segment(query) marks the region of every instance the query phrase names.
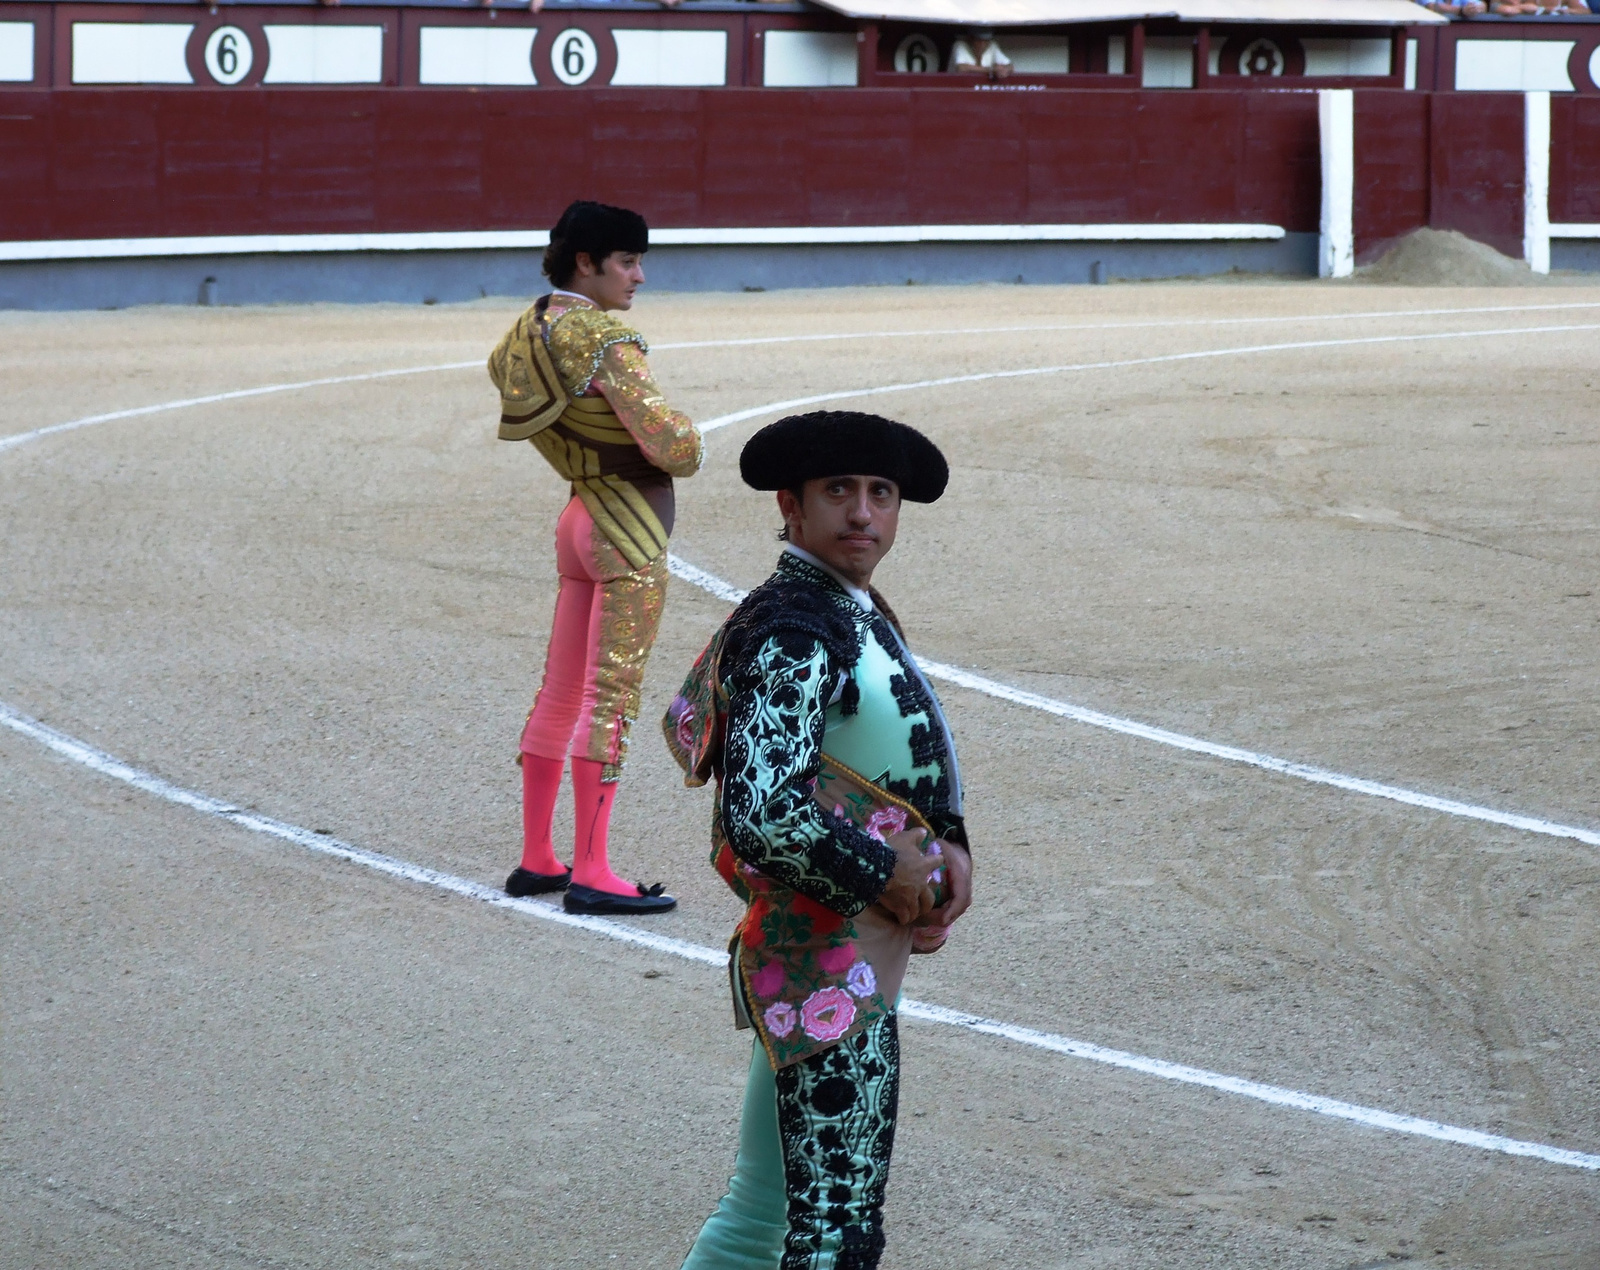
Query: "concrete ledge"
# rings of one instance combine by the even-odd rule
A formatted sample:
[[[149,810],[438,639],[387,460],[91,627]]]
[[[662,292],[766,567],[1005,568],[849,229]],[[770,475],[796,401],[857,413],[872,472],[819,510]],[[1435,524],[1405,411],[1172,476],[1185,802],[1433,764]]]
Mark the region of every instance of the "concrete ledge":
[[[943,242],[1122,241],[1218,241],[1283,239],[1285,232],[1279,225],[1245,223],[1188,224],[1106,223],[1102,224],[974,224],[958,225],[660,228],[651,231],[652,246],[734,246]],[[0,242],[0,261],[106,259],[284,253],[456,251],[506,249],[541,250],[549,243],[546,230],[383,233],[246,235],[15,241]]]
[[[1570,239],[1552,241],[1550,245],[1550,262],[1553,269],[1592,273],[1600,273],[1600,233],[1586,240]]]
[[[1282,234],[1267,240],[1151,241],[900,242],[761,245],[659,245],[650,250],[646,266],[651,288],[672,291],[728,291],[828,286],[987,283],[1086,283],[1095,277],[1133,279],[1206,276],[1237,272],[1316,276],[1318,238],[1316,233]],[[283,252],[122,258],[12,261],[0,264],[0,308],[39,310],[114,308],[145,304],[240,304],[326,302],[451,302],[491,296],[534,296],[549,288],[540,271],[542,250],[499,248],[464,250]]]

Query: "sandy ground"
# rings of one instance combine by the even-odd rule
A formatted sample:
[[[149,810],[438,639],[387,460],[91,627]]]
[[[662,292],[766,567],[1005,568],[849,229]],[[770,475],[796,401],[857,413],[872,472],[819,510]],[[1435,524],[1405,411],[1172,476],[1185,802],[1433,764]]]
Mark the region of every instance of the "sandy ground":
[[[671,396],[699,419],[791,397],[941,377],[1288,343],[1323,346],[1072,371],[906,391],[874,400],[937,438],[955,469],[944,503],[910,510],[880,580],[925,655],[1113,714],[1433,793],[1591,826],[1600,824],[1599,418],[1594,409],[1600,288],[1440,290],[1284,285],[882,290],[643,298],[634,317],[657,345],[751,337],[986,328],[987,333],[657,350],[652,359]],[[717,971],[371,874],[151,799],[0,731],[0,1267],[269,1266],[675,1267],[726,1179],[748,1049]],[[494,884],[517,856],[516,735],[537,680],[553,592],[550,538],[564,492],[528,448],[493,442],[494,398],[479,369],[316,388],[117,421],[0,451],[0,700],[175,782],[409,860]],[[1314,786],[945,688],[969,785],[980,902],[945,953],[915,966],[908,992],[947,1006],[1257,1080],[1578,1150],[1600,1151],[1600,859],[1595,848]],[[917,1022],[905,1024],[906,1085],[884,1267],[1361,1267],[1402,1259],[1509,1270],[1600,1265],[1600,1179],[1593,1173],[1367,1129]],[[477,306],[183,310],[0,316],[0,436],[100,412],[245,387],[481,358],[515,310]],[[668,882],[683,904],[653,928],[709,946],[724,942],[737,908],[705,863],[708,794],[681,788],[653,723],[727,605],[675,583],[613,832],[621,872]],[[735,456],[759,418],[713,434],[705,472],[681,488],[677,554],[743,587],[761,580],[775,556],[773,507],[737,483]]]

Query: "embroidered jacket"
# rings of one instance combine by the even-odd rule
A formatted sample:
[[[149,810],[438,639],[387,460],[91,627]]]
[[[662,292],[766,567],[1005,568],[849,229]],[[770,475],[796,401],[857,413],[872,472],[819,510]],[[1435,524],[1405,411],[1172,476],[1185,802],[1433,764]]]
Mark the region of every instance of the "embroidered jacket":
[[[884,838],[913,825],[966,846],[959,777],[952,741],[937,701],[880,596],[869,612],[828,572],[786,551],[771,578],[749,595],[702,653],[663,722],[667,740],[692,786],[719,779],[712,829],[713,866],[748,906],[731,943],[736,1015],[756,1027],[775,1069],[802,1060],[851,1034],[893,1008],[913,934],[873,907],[891,880],[896,857]]]
[[[503,394],[502,439],[529,440],[585,504],[598,527],[634,569],[644,568],[664,552],[674,522],[675,504],[672,477],[694,475],[702,460],[702,438],[689,417],[669,407],[650,374],[643,336],[580,296],[556,293],[540,298],[513,327],[489,359],[490,374]]]

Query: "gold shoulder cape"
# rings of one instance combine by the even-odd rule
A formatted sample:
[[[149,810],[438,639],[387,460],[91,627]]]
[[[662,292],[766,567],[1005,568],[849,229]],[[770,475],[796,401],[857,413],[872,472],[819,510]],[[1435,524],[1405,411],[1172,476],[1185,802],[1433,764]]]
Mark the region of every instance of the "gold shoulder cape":
[[[555,422],[594,377],[607,348],[615,344],[631,342],[647,353],[649,349],[643,336],[603,311],[578,306],[551,323],[548,348],[540,328],[544,321],[542,306],[535,304],[520,316],[490,355],[487,366],[489,376],[501,395],[502,409],[498,438],[513,441],[528,440]]]

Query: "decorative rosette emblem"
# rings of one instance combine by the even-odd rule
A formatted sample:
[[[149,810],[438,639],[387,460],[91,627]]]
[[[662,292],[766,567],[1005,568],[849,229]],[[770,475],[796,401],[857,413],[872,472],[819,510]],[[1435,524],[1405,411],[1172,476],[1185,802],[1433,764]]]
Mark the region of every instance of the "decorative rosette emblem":
[[[842,988],[828,987],[817,990],[803,1003],[800,1013],[801,1024],[806,1036],[820,1042],[833,1042],[844,1036],[854,1021],[856,1008],[851,996]]]
[[[884,841],[887,836],[905,831],[907,818],[904,809],[898,807],[890,806],[875,809],[869,816],[863,828],[868,835],[879,841]]]
[[[762,1017],[769,1031],[772,1035],[781,1039],[786,1037],[794,1030],[797,1020],[797,1012],[791,1004],[779,1001],[768,1007]]]
[[[846,988],[857,998],[864,999],[872,995],[876,990],[877,985],[874,970],[865,960],[856,962],[850,969],[846,979]]]

